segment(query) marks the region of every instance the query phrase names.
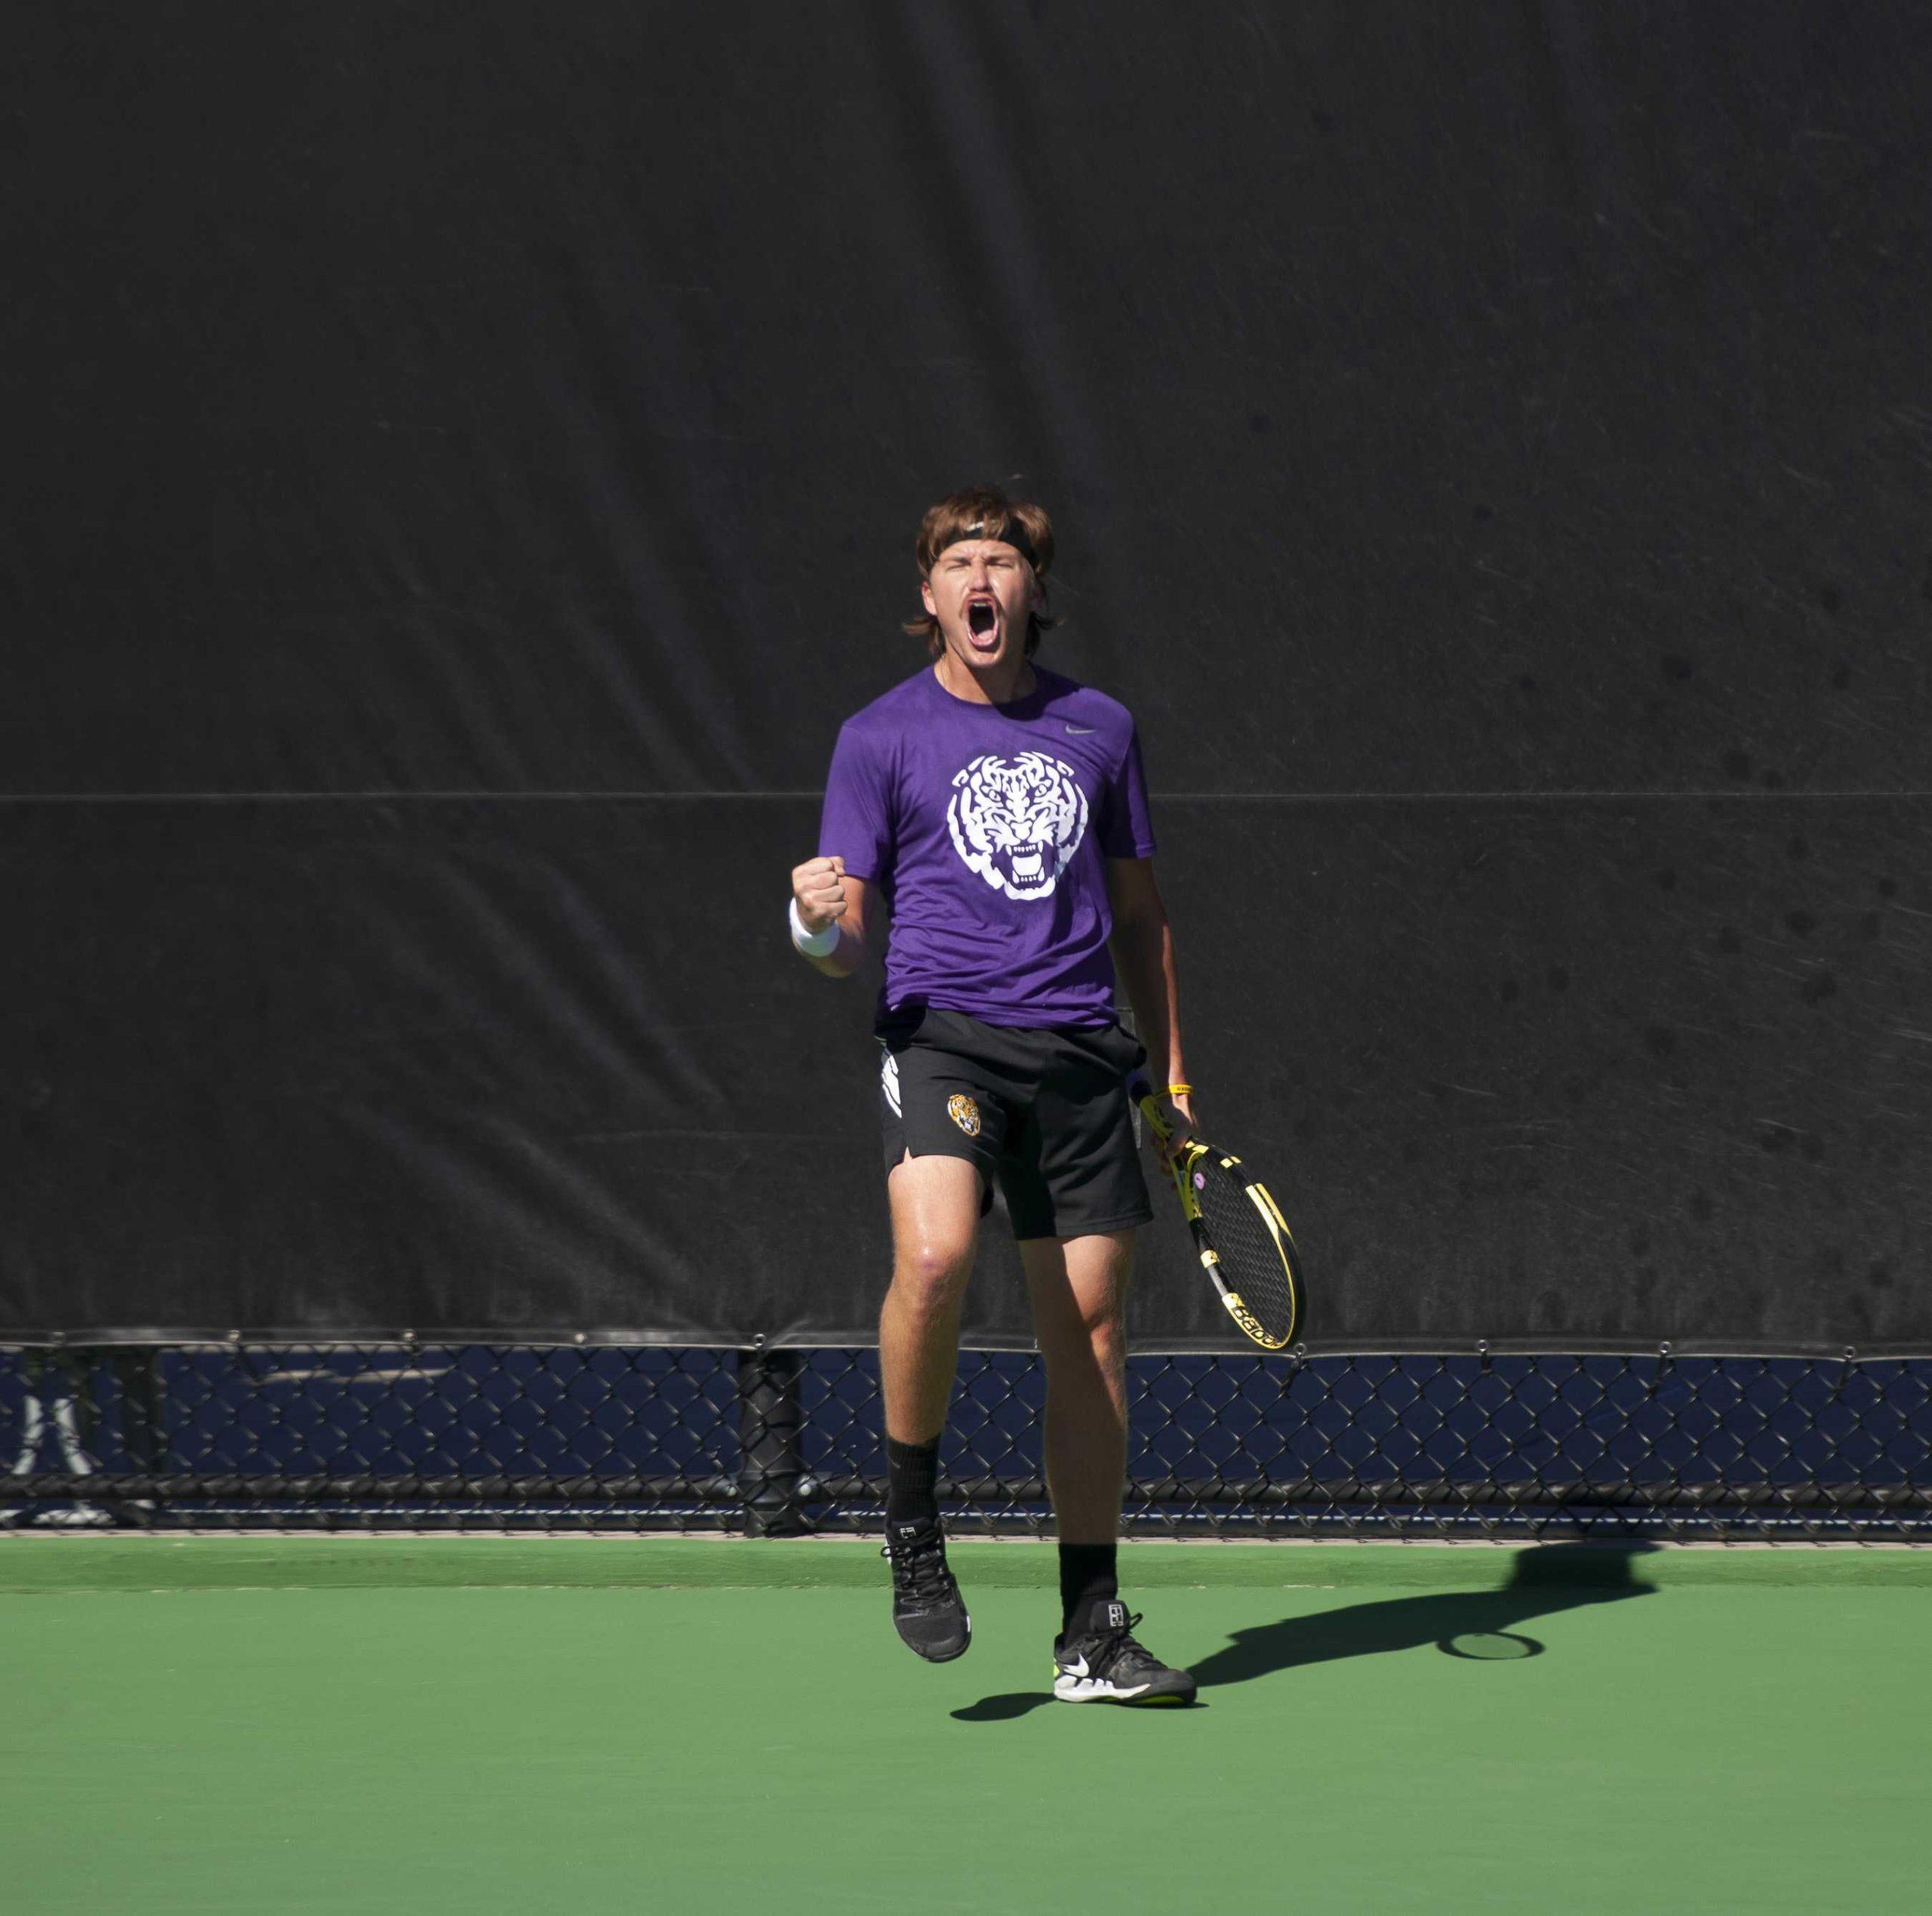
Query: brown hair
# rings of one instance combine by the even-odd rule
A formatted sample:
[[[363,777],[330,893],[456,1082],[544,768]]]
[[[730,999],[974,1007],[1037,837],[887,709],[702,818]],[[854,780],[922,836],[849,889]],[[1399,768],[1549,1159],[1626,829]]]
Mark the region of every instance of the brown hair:
[[[992,539],[1012,545],[1029,562],[1043,596],[1054,549],[1053,524],[1045,509],[1032,503],[1011,500],[996,487],[982,484],[958,491],[930,508],[921,521],[915,549],[921,580],[928,579],[941,552],[966,538]],[[938,620],[923,611],[919,617],[906,622],[903,628],[910,635],[925,637],[929,656],[937,658],[943,648]],[[1042,634],[1057,622],[1042,610],[1030,614],[1023,654],[1029,658],[1037,649]]]

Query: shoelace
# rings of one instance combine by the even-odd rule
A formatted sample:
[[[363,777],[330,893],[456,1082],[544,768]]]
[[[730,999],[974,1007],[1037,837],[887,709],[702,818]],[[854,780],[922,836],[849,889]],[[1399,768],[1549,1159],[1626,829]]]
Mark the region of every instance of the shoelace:
[[[1098,1633],[1097,1650],[1089,1663],[1094,1670],[1112,1669],[1119,1675],[1164,1668],[1156,1657],[1137,1641],[1132,1633],[1143,1619],[1141,1613],[1130,1614],[1123,1626]]]
[[[944,1558],[943,1544],[935,1538],[917,1539],[896,1554],[889,1543],[879,1552],[891,1565],[896,1588],[904,1595],[920,1604],[951,1600],[952,1580]]]

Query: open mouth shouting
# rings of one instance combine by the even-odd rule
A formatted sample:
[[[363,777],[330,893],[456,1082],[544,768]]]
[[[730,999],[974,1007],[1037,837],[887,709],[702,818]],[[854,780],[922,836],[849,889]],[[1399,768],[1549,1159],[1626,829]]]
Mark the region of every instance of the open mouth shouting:
[[[976,592],[970,596],[964,604],[968,640],[975,651],[991,656],[999,649],[1001,623],[999,605],[990,592]]]

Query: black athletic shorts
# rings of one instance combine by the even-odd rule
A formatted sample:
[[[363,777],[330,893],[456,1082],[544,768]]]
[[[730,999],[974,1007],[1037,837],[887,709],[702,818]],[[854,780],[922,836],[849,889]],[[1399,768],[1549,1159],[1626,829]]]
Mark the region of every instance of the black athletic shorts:
[[[884,1158],[888,1173],[906,1156],[946,1155],[972,1161],[981,1173],[982,1216],[990,1206],[992,1179],[998,1177],[1017,1238],[1063,1238],[1129,1228],[1149,1221],[1152,1213],[1136,1148],[1126,1078],[1144,1059],[1142,1047],[1116,1023],[1091,1029],[1009,1029],[990,1026],[961,1012],[924,1007],[895,1014],[879,1026]]]

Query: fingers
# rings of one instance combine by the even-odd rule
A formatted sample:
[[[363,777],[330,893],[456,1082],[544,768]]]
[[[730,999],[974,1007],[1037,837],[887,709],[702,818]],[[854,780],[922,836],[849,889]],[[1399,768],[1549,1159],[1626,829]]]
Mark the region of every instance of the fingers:
[[[1156,1148],[1164,1168],[1171,1168],[1195,1135],[1198,1128],[1192,1116],[1190,1102],[1183,1099],[1162,1099],[1162,1115],[1168,1127],[1168,1136],[1164,1138],[1155,1133]]]
[[[792,874],[792,890],[800,915],[809,931],[819,931],[844,916],[846,904],[841,881],[844,861],[836,857],[818,857],[795,867]]]
[[[823,886],[829,883],[835,889],[846,869],[841,857],[816,857],[795,867],[791,875],[795,894],[806,884]]]

